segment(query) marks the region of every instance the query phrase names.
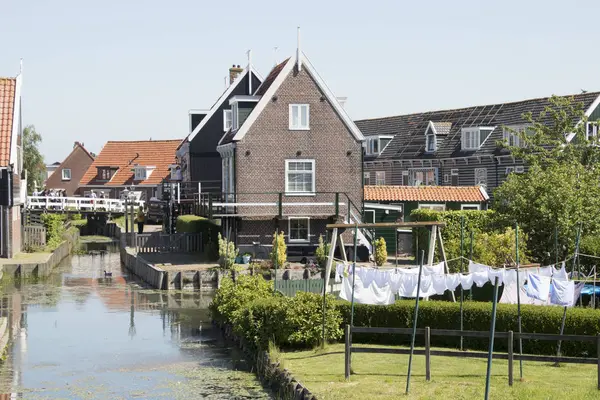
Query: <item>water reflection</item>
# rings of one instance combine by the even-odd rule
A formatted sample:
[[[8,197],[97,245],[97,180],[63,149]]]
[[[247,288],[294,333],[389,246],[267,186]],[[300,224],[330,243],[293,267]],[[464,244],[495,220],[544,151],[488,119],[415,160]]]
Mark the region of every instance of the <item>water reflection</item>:
[[[13,340],[5,362],[0,365],[0,393],[0,400],[8,398],[49,399],[64,398],[87,399],[123,399],[127,398],[170,399],[212,398],[217,399],[270,398],[258,384],[238,353],[222,344],[219,333],[212,328],[207,308],[211,298],[202,293],[162,292],[143,288],[121,268],[119,254],[112,248],[95,247],[92,254],[74,256],[61,264],[55,274],[43,282],[5,288],[1,303],[0,316],[6,316]],[[105,277],[104,270],[112,272],[112,277]]]

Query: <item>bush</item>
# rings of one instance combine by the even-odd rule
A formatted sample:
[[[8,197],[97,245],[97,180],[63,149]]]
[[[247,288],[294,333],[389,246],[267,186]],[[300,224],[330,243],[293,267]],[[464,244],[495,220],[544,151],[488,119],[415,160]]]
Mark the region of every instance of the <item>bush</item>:
[[[280,230],[279,234],[275,233],[273,234],[272,249],[270,257],[274,267],[277,263],[278,268],[282,266],[287,262],[287,247],[285,241],[284,232]]]
[[[205,251],[209,259],[215,259],[218,255],[217,248],[217,236],[220,231],[220,227],[214,220],[210,220],[202,217],[191,215],[182,215],[177,218],[176,223],[176,232],[181,233],[202,233],[202,240],[205,247]]]
[[[235,245],[233,242],[223,238],[219,232],[218,236],[219,258],[219,264],[222,268],[227,269],[231,269],[235,263],[235,259],[238,257],[239,249],[235,249]]]
[[[325,243],[323,239],[323,235],[319,235],[318,245],[315,251],[315,256],[317,263],[321,269],[325,269],[326,267],[327,260],[331,246],[330,243]]]
[[[53,250],[57,248],[63,240],[63,235],[65,232],[65,224],[66,216],[62,214],[55,214],[47,213],[41,215],[42,221],[46,229],[46,245],[48,249]]]
[[[354,322],[355,326],[391,327],[411,327],[415,304],[414,300],[401,300],[392,305],[382,306],[355,304]],[[429,301],[420,303],[419,308],[418,327],[422,328],[428,326],[433,329],[460,329],[460,307],[458,302]],[[563,307],[521,305],[522,332],[549,333],[558,334],[560,330]],[[567,314],[564,334],[593,335],[600,333],[600,310],[569,308]],[[464,302],[464,330],[489,331],[491,326],[491,303],[473,302]],[[517,320],[517,305],[498,304],[496,327],[497,332],[518,331]],[[410,345],[410,335],[368,334],[355,334],[352,342],[404,345]],[[562,354],[568,356],[596,356],[596,345],[588,342],[563,341],[561,349]],[[523,340],[523,353],[556,355],[556,342],[550,341]],[[432,336],[432,346],[449,347],[459,347],[459,337]],[[464,338],[464,346],[472,350],[488,350],[488,339]],[[336,306],[340,311],[345,325],[350,323],[351,303],[344,301],[337,301]],[[495,343],[495,351],[507,351],[507,341],[499,338]],[[420,334],[417,338],[417,345],[423,345],[423,338]]]
[[[374,241],[375,253],[375,262],[377,266],[381,266],[385,264],[387,261],[387,249],[385,239],[382,237],[379,238]]]

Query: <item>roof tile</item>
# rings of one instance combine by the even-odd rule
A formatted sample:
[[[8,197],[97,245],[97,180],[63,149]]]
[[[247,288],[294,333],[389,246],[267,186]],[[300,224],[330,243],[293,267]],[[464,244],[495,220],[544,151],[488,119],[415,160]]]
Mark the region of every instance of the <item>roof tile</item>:
[[[11,140],[13,125],[13,117],[15,102],[16,82],[16,78],[0,78],[0,166],[8,166],[10,159]]]
[[[447,202],[483,202],[488,201],[478,186],[463,186],[459,187],[447,186],[387,186],[383,185],[379,186],[364,186],[364,201],[424,201]]]

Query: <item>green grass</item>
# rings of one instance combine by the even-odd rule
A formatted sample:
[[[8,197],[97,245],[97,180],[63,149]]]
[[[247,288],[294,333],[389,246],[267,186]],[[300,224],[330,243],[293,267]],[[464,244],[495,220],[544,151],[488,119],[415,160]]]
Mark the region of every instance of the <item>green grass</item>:
[[[106,243],[111,242],[114,240],[112,238],[104,236],[98,235],[88,235],[86,236],[81,236],[80,239],[83,242],[99,242]]]
[[[76,220],[70,220],[71,226],[77,227],[81,227],[87,225],[87,219],[78,219]]]
[[[487,360],[431,356],[431,382],[425,380],[425,356],[413,356],[410,394],[405,397],[406,378],[408,363],[408,355],[355,353],[352,357],[352,374],[348,383],[344,377],[344,344],[334,344],[322,350],[280,353],[276,355],[286,368],[318,398],[332,400],[337,399],[352,400],[365,399],[384,400],[401,398],[412,399],[440,399],[449,400],[483,398],[485,390],[485,381]],[[519,362],[514,362],[514,386],[508,386],[507,370],[509,365],[506,360],[493,360],[490,399],[553,399],[566,398],[570,400],[583,399],[600,399],[600,393],[597,389],[597,371],[594,365],[564,364],[556,368],[549,363],[531,362],[523,362],[524,380],[519,382]],[[378,346],[359,345],[363,347],[384,347]]]
[[[114,218],[112,221],[122,228],[124,233],[125,225],[125,217],[123,216],[119,216],[121,217]],[[137,223],[134,222],[134,230],[137,234],[138,230]]]

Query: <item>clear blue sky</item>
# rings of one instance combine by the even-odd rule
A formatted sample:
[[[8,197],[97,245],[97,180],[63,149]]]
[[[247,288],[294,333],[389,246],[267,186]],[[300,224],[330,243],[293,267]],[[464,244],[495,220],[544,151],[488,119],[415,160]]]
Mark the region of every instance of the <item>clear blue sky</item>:
[[[20,58],[24,58],[23,116],[25,124],[34,124],[43,137],[42,151],[47,162],[62,161],[76,140],[82,141],[90,151],[99,152],[106,140],[121,140],[183,138],[188,132],[187,111],[192,108],[209,108],[224,88],[224,78],[231,63],[246,65],[246,50],[252,48],[254,64],[265,77],[274,63],[273,47],[277,46],[279,60],[293,53],[296,47],[296,26],[302,26],[302,49],[337,96],[348,96],[347,111],[356,119],[506,101],[600,89],[598,67],[600,56],[595,48],[597,25],[595,19],[600,13],[599,1],[399,1],[276,1],[108,0],[97,2],[74,0],[0,0],[0,76],[14,76],[18,71]]]

